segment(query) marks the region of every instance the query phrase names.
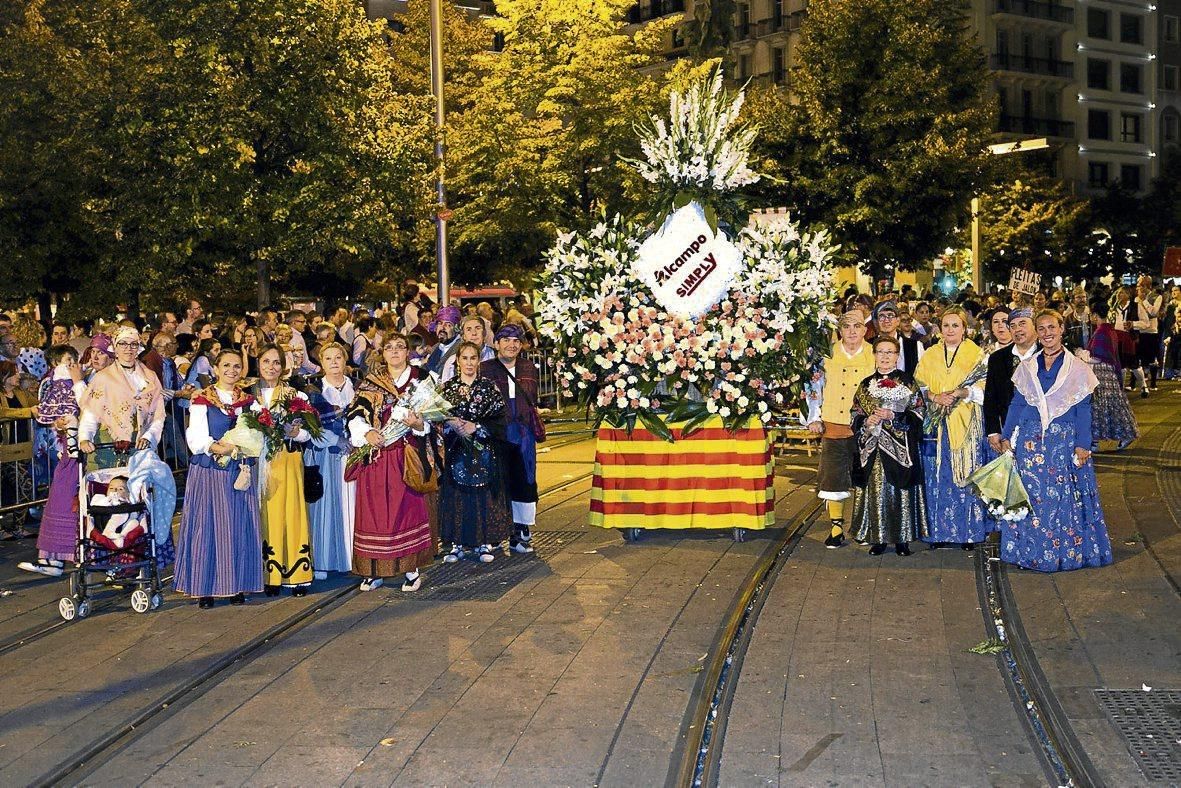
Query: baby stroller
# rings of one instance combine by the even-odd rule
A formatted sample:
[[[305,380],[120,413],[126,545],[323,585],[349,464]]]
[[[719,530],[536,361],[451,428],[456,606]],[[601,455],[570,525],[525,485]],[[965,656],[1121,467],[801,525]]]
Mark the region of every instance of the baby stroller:
[[[162,604],[162,584],[157,556],[157,546],[146,491],[142,500],[111,505],[94,505],[90,500],[97,495],[105,495],[113,478],[128,476],[129,470],[126,466],[86,472],[84,456],[80,466],[79,505],[79,527],[75,558],[76,567],[70,574],[70,595],[59,599],[59,614],[67,621],[88,616],[91,611],[91,591],[95,588],[131,589],[131,610],[141,614],[157,608]],[[124,534],[108,535],[108,527],[116,518],[122,523],[134,524]]]

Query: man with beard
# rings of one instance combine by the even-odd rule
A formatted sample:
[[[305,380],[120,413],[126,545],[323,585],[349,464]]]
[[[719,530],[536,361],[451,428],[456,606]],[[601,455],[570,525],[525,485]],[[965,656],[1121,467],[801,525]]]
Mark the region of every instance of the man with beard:
[[[1014,393],[1013,374],[1020,363],[1034,356],[1040,350],[1031,308],[1023,306],[1008,313],[1008,326],[1012,339],[1012,344],[995,349],[988,359],[988,370],[985,384],[983,408],[984,430],[991,448],[999,454],[1001,450],[1002,426]],[[993,319],[1001,317],[1004,313],[998,312]]]
[[[448,306],[439,310],[435,323],[430,328],[437,337],[438,343],[428,357],[425,366],[426,370],[437,375],[441,375],[445,364],[454,354],[461,340],[457,333],[457,327],[460,321],[460,314],[459,309],[453,306]]]

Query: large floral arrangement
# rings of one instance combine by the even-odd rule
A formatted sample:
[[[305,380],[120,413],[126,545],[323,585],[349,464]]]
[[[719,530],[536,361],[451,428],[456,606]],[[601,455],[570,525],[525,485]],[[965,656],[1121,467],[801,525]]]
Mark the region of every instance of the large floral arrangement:
[[[559,379],[567,394],[596,409],[598,420],[631,429],[638,421],[654,433],[671,440],[665,421],[686,421],[686,434],[716,414],[731,431],[748,423],[753,415],[768,423],[774,410],[797,401],[805,380],[828,346],[833,323],[826,308],[833,298],[830,259],[834,248],[825,232],[804,232],[788,219],[743,227],[731,240],[741,253],[741,265],[718,299],[693,317],[662,305],[636,268],[645,227],[620,217],[605,218],[586,233],[563,233],[549,253],[542,281],[541,331],[556,343]],[[670,103],[671,127],[654,118],[652,125],[638,129],[646,160],[637,164],[642,175],[654,185],[656,203],[673,210],[693,202],[703,205],[710,223],[733,221],[736,191],[758,178],[746,165],[754,131],[735,128],[741,97],[728,96],[717,73],[684,95],[675,93]]]

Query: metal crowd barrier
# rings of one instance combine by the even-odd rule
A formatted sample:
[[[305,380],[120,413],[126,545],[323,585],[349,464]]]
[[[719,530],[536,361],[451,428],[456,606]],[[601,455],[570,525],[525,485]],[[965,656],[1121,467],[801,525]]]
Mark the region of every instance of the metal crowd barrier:
[[[55,440],[51,429],[42,426],[30,419],[0,419],[0,522],[5,530],[14,530],[22,525],[29,509],[43,505],[47,499],[49,486],[56,460]]]
[[[562,392],[551,351],[543,348],[529,351],[524,354],[537,368],[539,376],[539,400],[542,405],[552,404],[554,408],[560,410],[562,406]]]

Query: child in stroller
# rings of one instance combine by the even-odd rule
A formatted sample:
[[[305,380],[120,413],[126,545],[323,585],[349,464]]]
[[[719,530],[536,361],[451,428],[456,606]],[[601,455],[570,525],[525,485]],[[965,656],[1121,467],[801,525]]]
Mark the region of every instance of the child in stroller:
[[[144,535],[145,529],[141,522],[142,513],[138,511],[119,511],[109,515],[105,525],[101,531],[96,527],[91,527],[90,539],[103,547],[112,550],[119,550],[132,544]],[[120,507],[131,502],[127,487],[128,479],[123,476],[114,476],[108,483],[106,493],[95,493],[90,500],[91,507]]]

